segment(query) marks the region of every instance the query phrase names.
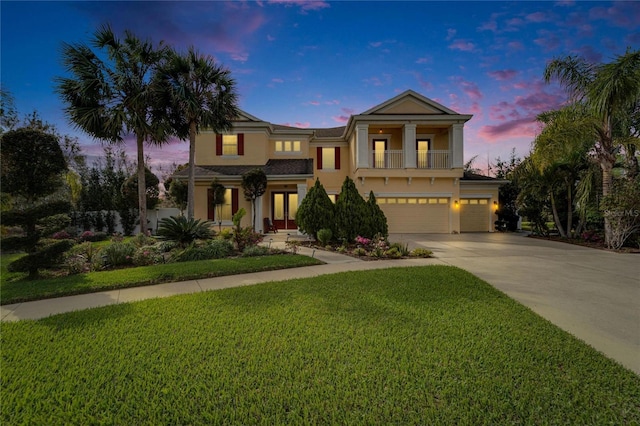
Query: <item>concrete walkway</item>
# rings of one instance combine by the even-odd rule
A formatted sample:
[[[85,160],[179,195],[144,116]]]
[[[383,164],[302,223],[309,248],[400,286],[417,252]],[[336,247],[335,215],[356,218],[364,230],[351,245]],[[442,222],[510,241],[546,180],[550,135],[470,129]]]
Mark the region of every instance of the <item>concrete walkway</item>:
[[[556,325],[586,342],[596,349],[640,375],[640,254],[620,254],[555,242],[529,238],[516,234],[493,233],[451,235],[425,234],[398,234],[389,236],[391,241],[408,243],[410,248],[423,247],[433,250],[436,258],[374,261],[363,261],[336,253],[301,248],[300,253],[318,258],[327,263],[323,265],[163,284],[0,306],[0,318],[4,321],[41,318],[56,314],[82,309],[197,292],[348,271],[379,269],[397,266],[414,266],[441,264],[456,266],[471,272]],[[284,247],[287,234],[268,235],[264,243],[277,247]]]

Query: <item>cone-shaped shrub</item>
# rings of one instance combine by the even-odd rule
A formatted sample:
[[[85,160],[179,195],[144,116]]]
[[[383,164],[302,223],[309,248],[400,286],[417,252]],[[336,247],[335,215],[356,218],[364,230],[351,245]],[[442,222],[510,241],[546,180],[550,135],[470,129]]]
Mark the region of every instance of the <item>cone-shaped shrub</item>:
[[[369,225],[369,232],[371,235],[362,235],[371,238],[378,234],[380,234],[386,238],[388,235],[388,228],[386,216],[382,210],[378,205],[373,191],[371,191],[367,203],[367,207],[369,211],[368,219]]]
[[[333,232],[335,229],[335,207],[318,178],[313,187],[310,189],[301,203],[296,214],[296,224],[301,231],[317,239],[317,232],[322,229],[329,229]]]
[[[341,188],[341,192],[336,202],[335,209],[335,225],[338,238],[344,239],[348,242],[352,242],[359,233],[367,228],[367,216],[369,212],[366,201],[362,197],[357,190],[354,181],[347,176]]]

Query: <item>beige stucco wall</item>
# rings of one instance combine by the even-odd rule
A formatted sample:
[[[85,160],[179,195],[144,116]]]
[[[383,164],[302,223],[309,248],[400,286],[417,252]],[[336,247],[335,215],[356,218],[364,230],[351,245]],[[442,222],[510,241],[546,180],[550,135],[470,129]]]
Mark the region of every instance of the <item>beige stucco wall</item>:
[[[195,163],[199,165],[263,165],[268,161],[269,145],[267,136],[264,132],[254,133],[240,132],[244,134],[244,155],[240,156],[216,156],[216,134],[209,132],[202,132],[196,139]]]

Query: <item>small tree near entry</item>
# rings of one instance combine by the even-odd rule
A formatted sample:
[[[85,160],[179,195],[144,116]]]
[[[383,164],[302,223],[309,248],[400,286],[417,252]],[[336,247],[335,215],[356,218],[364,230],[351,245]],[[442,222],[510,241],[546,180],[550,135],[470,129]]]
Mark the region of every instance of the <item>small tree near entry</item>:
[[[366,203],[358,191],[353,180],[346,176],[341,189],[341,192],[336,202],[335,211],[335,224],[338,238],[344,239],[348,242],[353,241],[363,229],[365,229],[368,211]]]
[[[226,200],[225,201],[226,190],[225,186],[220,183],[214,179],[211,185],[212,194],[212,198],[211,202],[215,213],[215,218],[217,219],[219,227],[219,231],[221,231],[221,225],[222,221],[221,219],[222,211],[222,207]]]
[[[315,239],[318,239],[318,231],[325,229],[329,229],[333,234],[335,230],[335,207],[318,178],[314,185],[308,192],[302,201],[297,211],[295,220],[298,227],[301,231],[311,236]]]
[[[264,171],[256,168],[242,175],[242,180],[241,185],[243,189],[246,200],[251,201],[252,205],[252,222],[251,227],[254,228],[256,221],[256,200],[266,192],[267,182],[267,177]]]
[[[13,198],[12,209],[3,212],[2,220],[4,225],[17,225],[23,229],[23,236],[2,239],[2,249],[23,249],[28,255],[15,261],[9,265],[9,270],[29,273],[30,278],[38,277],[38,269],[55,263],[58,257],[73,244],[69,241],[62,241],[44,246],[39,243],[42,236],[48,235],[67,226],[70,221],[68,214],[71,208],[70,202],[52,199],[52,195],[64,185],[63,175],[68,168],[56,136],[33,129],[19,129],[3,134],[1,138],[2,147],[1,168],[2,190]]]

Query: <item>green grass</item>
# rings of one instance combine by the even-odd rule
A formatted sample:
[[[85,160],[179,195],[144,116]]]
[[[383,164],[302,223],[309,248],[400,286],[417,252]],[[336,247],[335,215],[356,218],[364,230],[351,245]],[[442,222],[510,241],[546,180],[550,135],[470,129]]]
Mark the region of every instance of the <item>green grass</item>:
[[[2,276],[0,280],[0,304],[4,305],[13,303],[114,289],[156,284],[164,282],[179,281],[203,278],[314,265],[322,263],[316,259],[300,255],[276,255],[259,257],[235,258],[175,263],[88,273],[67,276],[29,280],[25,279],[25,274],[14,274],[6,272],[6,266],[13,255],[0,256],[2,264]]]
[[[640,424],[640,378],[465,271],[445,265],[345,273],[118,305],[54,316],[43,320],[2,324],[2,424],[240,424],[343,424],[498,425],[507,424]]]

